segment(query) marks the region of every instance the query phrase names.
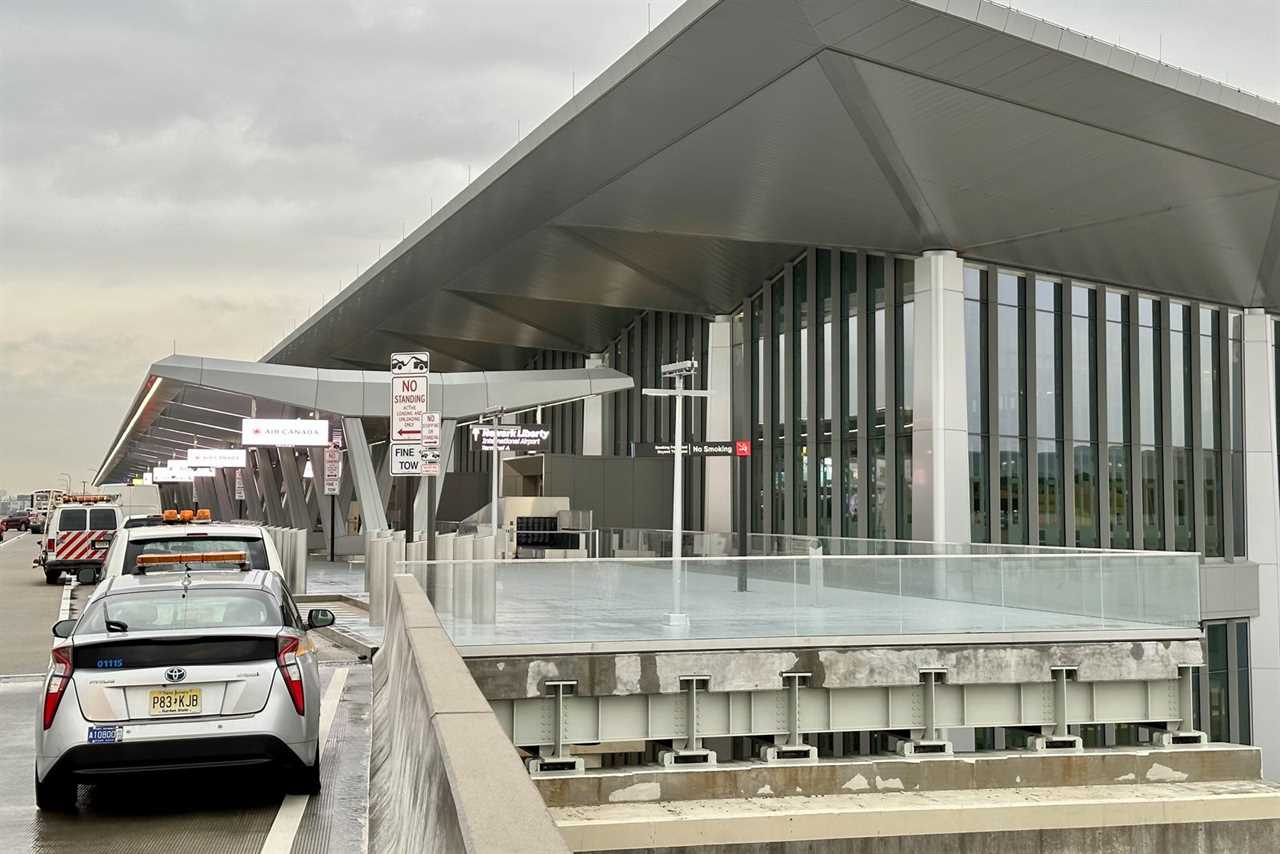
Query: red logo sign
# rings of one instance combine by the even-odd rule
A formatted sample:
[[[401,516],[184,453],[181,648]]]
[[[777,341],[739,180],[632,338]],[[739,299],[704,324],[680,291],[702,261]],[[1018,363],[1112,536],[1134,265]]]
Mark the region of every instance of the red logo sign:
[[[735,455],[739,457],[750,457],[752,452],[750,440],[735,440],[734,447]]]

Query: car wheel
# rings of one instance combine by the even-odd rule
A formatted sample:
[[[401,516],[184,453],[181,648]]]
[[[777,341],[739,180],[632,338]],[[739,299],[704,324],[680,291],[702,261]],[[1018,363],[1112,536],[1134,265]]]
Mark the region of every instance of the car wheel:
[[[61,581],[61,571],[46,571],[45,575],[47,584],[52,585],[59,584]]]
[[[287,773],[285,784],[286,789],[290,794],[309,795],[317,793],[321,790],[319,753],[317,759],[313,765],[290,769]]]
[[[73,809],[76,803],[77,787],[73,781],[65,777],[51,776],[42,781],[36,778],[35,785],[37,806],[42,811],[53,811],[64,812]]]

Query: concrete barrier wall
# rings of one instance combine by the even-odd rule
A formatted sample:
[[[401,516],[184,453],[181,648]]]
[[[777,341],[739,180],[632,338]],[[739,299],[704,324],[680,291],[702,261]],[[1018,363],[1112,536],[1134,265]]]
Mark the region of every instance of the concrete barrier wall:
[[[565,853],[569,851],[510,742],[438,620],[424,591],[411,575],[395,575],[390,580],[384,645],[374,658],[374,693],[370,771],[369,836],[370,852],[464,852],[468,854]]]

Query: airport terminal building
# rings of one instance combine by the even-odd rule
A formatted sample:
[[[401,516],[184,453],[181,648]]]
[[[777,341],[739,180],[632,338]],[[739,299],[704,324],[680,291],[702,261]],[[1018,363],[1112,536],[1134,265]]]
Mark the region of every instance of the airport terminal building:
[[[271,354],[268,361],[344,367],[382,363],[389,350],[419,344],[467,369],[608,365],[634,377],[636,388],[597,403],[563,406],[570,451],[628,456],[635,444],[671,440],[670,400],[643,396],[664,362],[698,358],[701,384],[723,394],[687,404],[688,438],[752,440],[750,462],[688,461],[685,517],[692,527],[785,534],[1201,552],[1209,669],[1199,706],[1212,739],[1266,742],[1252,727],[1251,693],[1280,693],[1277,584],[1276,333],[1269,312],[1280,307],[1280,105],[989,2],[690,2]]]
[[[673,399],[650,396],[664,363],[696,358],[707,398],[683,402],[686,439],[749,441],[750,455],[686,460],[683,515],[690,528],[743,534],[1198,553],[1206,664],[1195,677],[1196,721],[1212,740],[1261,745],[1269,762],[1280,762],[1280,739],[1260,712],[1280,697],[1280,470],[1277,466],[1280,287],[1280,105],[984,0],[691,0],[262,359],[267,364],[384,372],[390,351],[429,349],[435,370],[469,372],[610,368],[634,380],[620,393],[578,397],[520,416],[552,425],[557,453],[626,458],[674,438]],[[483,471],[490,461],[459,435],[447,464],[453,472]]]

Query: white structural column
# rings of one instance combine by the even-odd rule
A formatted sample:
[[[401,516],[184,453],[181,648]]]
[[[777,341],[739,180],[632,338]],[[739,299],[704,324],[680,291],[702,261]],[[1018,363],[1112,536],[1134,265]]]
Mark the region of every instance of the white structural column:
[[[347,463],[350,467],[356,495],[360,502],[364,531],[386,531],[388,527],[384,503],[379,489],[370,451],[361,420],[354,417],[343,417],[343,427],[347,445]]]
[[[232,494],[221,469],[214,471],[214,477],[210,478],[217,501],[217,519],[227,521],[236,518],[236,504],[232,498]]]
[[[971,536],[965,351],[964,264],[953,250],[927,251],[915,264],[913,446],[912,498],[913,538],[949,542],[968,542]]]
[[[725,316],[718,316],[708,324],[707,365],[703,367],[710,396],[706,400],[705,439],[712,441],[726,441],[735,438],[732,434],[732,318]],[[705,461],[705,479],[703,529],[710,532],[729,532],[733,530],[732,512],[733,506],[733,467],[737,462],[737,457],[707,457]]]
[[[605,413],[604,396],[597,394],[586,398],[583,403],[582,454],[586,456],[600,456],[603,452],[605,430],[604,411]],[[603,367],[604,363],[603,354],[594,354],[586,356],[585,367],[589,369]]]
[[[267,523],[274,526],[287,527],[289,523],[285,515],[281,502],[281,492],[274,465],[270,448],[262,447],[254,450],[257,462],[263,508]]]
[[[259,462],[256,449],[249,449],[247,456],[247,465],[242,471],[242,480],[245,492],[245,514],[247,518],[266,523],[270,523],[265,513],[258,485],[257,472]]]
[[[278,452],[280,463],[280,469],[284,485],[284,505],[287,525],[292,528],[309,530],[311,526],[308,517],[307,501],[296,452],[291,448],[279,448]]]
[[[1263,748],[1264,773],[1273,778],[1280,766],[1280,731],[1272,725],[1268,711],[1280,696],[1280,584],[1277,577],[1277,567],[1280,562],[1280,496],[1277,484],[1277,436],[1274,365],[1271,321],[1261,309],[1249,309],[1244,316],[1243,388],[1246,489],[1246,557],[1258,565],[1259,616],[1250,621],[1250,649],[1253,743]]]

